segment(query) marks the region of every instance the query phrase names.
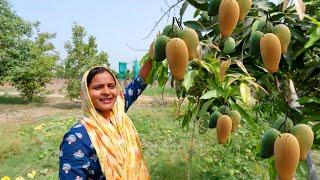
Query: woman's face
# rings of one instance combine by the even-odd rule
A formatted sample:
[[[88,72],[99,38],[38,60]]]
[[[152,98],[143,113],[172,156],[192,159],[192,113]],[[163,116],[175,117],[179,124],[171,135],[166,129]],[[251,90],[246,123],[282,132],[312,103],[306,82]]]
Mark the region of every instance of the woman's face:
[[[116,84],[116,83],[112,75],[108,72],[102,72],[104,73],[99,73],[94,76],[91,81],[91,82],[88,87],[90,97],[94,107],[98,110],[99,110],[104,114],[109,112],[113,108],[116,98],[118,94],[118,90]]]

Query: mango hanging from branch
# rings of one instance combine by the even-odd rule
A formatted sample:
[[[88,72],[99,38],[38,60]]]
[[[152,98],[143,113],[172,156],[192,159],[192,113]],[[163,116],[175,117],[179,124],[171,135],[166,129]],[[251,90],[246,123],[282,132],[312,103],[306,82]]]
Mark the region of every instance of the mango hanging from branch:
[[[279,38],[275,35],[271,33],[267,33],[261,38],[260,43],[260,50],[264,65],[265,65],[265,67],[270,73],[274,73],[278,71],[279,69],[279,65],[281,57],[281,44]]]
[[[248,14],[251,8],[252,4],[252,0],[237,0],[238,4],[239,4],[240,12],[239,17],[239,21],[243,21]]]
[[[291,132],[297,139],[299,143],[300,149],[300,160],[306,160],[308,151],[310,150],[313,144],[314,136],[314,134],[312,130],[308,125],[304,124],[299,124],[295,126],[294,126]]]
[[[229,38],[226,38],[224,42],[223,53],[224,54],[226,55],[231,53],[234,52],[236,46],[236,42],[235,41],[232,37],[227,37]]]
[[[191,28],[186,28],[179,33],[179,38],[180,38],[184,41],[187,46],[189,55],[189,60],[191,60],[197,58],[198,58],[200,42],[199,44],[199,38],[197,32]]]
[[[232,128],[232,122],[231,118],[227,115],[222,115],[218,118],[216,127],[217,133],[217,137],[219,145],[220,144],[225,144],[229,138]]]
[[[155,59],[158,63],[159,62],[163,61],[166,57],[166,45],[170,38],[164,35],[160,35],[159,38],[158,36],[155,42]]]
[[[274,144],[277,138],[281,133],[281,132],[273,128],[270,128],[263,134],[261,142],[261,146],[260,153],[262,158],[268,158],[272,156],[273,156],[274,152]]]
[[[279,179],[286,179],[290,180],[294,178],[295,172],[299,162],[300,150],[299,143],[297,139],[294,135],[288,133],[284,133],[284,134],[279,135],[276,140],[274,146],[274,151],[275,165],[277,173],[279,177]]]
[[[240,10],[239,6],[236,0],[222,0],[219,7],[219,12],[218,16],[219,22],[219,27],[221,35],[225,38],[230,36],[234,30],[237,24],[239,18]]]
[[[254,31],[256,32],[252,32],[250,37],[249,40],[249,51],[251,55],[260,55],[260,41],[262,36],[263,38],[264,33],[263,33],[259,31]]]
[[[231,131],[234,132],[235,132],[240,124],[241,118],[241,116],[239,112],[235,110],[231,110],[228,114],[229,118],[230,117],[232,121],[232,127]]]
[[[169,40],[166,46],[166,54],[170,70],[174,79],[179,80],[183,80],[188,63],[189,56],[188,53],[188,49],[186,44],[182,39],[178,38],[173,38]]]
[[[171,26],[173,25],[167,25],[163,30],[162,35],[164,35],[170,38],[177,37],[180,32],[180,30],[178,26],[176,25]]]
[[[291,34],[290,30],[286,25],[282,24],[277,24],[279,25],[274,26],[272,30],[273,33],[279,38],[281,45],[281,53],[284,54],[287,52],[287,49],[289,45],[291,38]]]

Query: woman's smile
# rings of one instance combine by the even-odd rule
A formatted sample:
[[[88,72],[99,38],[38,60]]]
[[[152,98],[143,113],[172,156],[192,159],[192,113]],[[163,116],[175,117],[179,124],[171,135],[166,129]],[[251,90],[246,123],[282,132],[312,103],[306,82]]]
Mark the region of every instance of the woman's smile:
[[[114,77],[108,72],[104,72],[102,73],[96,74],[92,79],[92,80],[88,87],[90,98],[93,104],[93,106],[103,114],[108,114],[108,112],[112,110],[113,107],[116,100],[117,94],[118,96],[118,91]]]
[[[105,104],[110,104],[112,102],[113,98],[100,98],[100,101]]]

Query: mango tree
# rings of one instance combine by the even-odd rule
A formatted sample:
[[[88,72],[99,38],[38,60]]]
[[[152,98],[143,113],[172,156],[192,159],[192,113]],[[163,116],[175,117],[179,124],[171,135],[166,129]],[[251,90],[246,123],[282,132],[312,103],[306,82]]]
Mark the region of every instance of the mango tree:
[[[169,78],[166,72],[170,70],[177,97],[182,101],[187,100],[187,109],[181,113],[181,124],[184,129],[198,127],[201,133],[205,133],[211,128],[216,128],[218,141],[221,145],[227,142],[231,132],[235,130],[239,123],[247,124],[251,131],[258,133],[263,129],[274,128],[275,133],[262,138],[261,152],[255,152],[258,157],[267,158],[275,154],[275,158],[270,158],[270,178],[278,174],[280,179],[293,177],[303,153],[309,151],[314,140],[314,147],[319,147],[319,132],[320,126],[319,101],[320,67],[319,48],[320,30],[317,7],[320,2],[306,1],[297,1],[294,7],[289,5],[287,0],[277,5],[264,0],[221,0],[187,0],[181,1],[180,17],[174,17],[172,23],[166,26],[150,48],[153,53],[149,53],[154,60],[151,73],[147,80],[148,84],[158,79],[160,87],[164,85]],[[182,21],[185,10],[190,5],[195,6],[194,20]],[[302,123],[306,124],[313,129],[301,130],[300,126],[292,126]],[[300,131],[309,132],[307,137],[298,135]],[[284,149],[288,149],[292,156],[287,156]],[[290,159],[290,163],[282,163]],[[270,151],[264,149],[266,146]]]
[[[45,33],[39,33],[39,22],[32,23],[25,20],[16,14],[16,13],[12,8],[7,0],[0,0],[0,10],[1,14],[0,19],[0,84],[8,83],[15,87],[23,98],[31,100],[35,97],[42,97],[50,93],[45,88],[46,83],[49,82],[53,78],[55,65],[59,57],[53,45],[50,41],[55,38],[55,34]]]
[[[6,0],[0,0],[0,10],[1,14],[0,19],[0,74],[0,85],[7,81],[10,76],[10,71],[21,62],[26,60],[27,53],[28,49],[28,40],[31,36],[33,27],[32,24],[26,21],[17,15],[12,9],[8,1]]]

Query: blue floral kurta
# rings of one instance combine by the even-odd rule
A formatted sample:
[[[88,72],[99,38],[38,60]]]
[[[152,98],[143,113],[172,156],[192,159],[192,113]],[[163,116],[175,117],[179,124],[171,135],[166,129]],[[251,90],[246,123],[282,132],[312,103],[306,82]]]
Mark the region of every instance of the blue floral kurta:
[[[70,180],[101,179],[105,179],[101,171],[101,168],[97,157],[96,152],[92,144],[89,136],[84,126],[78,122],[65,134],[62,142],[60,146],[59,178],[62,180]],[[125,89],[125,112],[129,108],[142,92],[146,88],[147,84],[144,83],[143,79],[138,75]]]

